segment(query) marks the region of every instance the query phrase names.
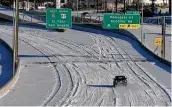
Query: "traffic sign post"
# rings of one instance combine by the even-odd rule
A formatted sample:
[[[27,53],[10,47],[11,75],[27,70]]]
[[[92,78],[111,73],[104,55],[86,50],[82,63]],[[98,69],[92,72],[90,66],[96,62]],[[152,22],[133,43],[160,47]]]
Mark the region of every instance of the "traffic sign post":
[[[106,29],[139,29],[140,27],[140,14],[104,14],[103,21],[103,28]]]
[[[161,52],[161,57],[165,59],[165,40],[166,30],[166,26],[165,17],[162,17],[163,22],[162,23],[162,39]]]
[[[53,28],[57,29],[56,28],[60,29],[71,28],[72,26],[72,10],[70,9],[65,8],[61,9],[52,8],[48,8],[46,11],[46,27],[49,28]]]

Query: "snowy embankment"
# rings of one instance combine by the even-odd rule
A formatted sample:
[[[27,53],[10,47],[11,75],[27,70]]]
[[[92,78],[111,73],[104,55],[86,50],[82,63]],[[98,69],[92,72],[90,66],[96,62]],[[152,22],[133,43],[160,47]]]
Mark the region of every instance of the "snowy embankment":
[[[171,103],[171,84],[170,82],[171,78],[170,67],[161,63],[148,53],[142,49],[136,41],[121,35],[110,32],[91,29],[76,26],[78,30],[70,29],[63,33],[58,32],[41,28],[31,28],[28,26],[20,27],[19,36],[19,55],[21,59],[21,71],[20,78],[13,90],[7,95],[0,99],[0,105],[17,105],[15,106],[24,105],[60,106],[101,106],[169,106]],[[117,75],[125,75],[128,80],[127,86],[118,85],[115,89],[112,85],[112,80]],[[12,26],[7,26],[2,24],[0,27],[0,32],[7,36],[0,36],[5,39],[12,38]],[[79,29],[86,30],[88,31],[79,31]]]

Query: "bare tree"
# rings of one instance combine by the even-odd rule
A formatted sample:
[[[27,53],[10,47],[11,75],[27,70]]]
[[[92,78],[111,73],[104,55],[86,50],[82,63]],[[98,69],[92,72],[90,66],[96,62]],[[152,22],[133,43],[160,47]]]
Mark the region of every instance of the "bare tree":
[[[155,1],[157,0],[149,0],[153,3],[151,4],[152,16],[153,16],[155,8]]]
[[[140,6],[141,6],[142,0],[133,0],[133,4],[135,5],[135,9],[138,10],[139,10]]]

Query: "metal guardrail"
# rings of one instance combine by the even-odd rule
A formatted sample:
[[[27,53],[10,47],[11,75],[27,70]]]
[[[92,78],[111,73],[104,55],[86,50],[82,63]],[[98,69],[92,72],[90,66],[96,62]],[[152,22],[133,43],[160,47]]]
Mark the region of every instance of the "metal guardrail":
[[[162,16],[157,16],[159,17],[145,17],[143,21],[144,23],[148,24],[152,24],[161,25],[163,21],[162,17],[164,17]],[[166,20],[167,25],[171,25],[171,21],[172,17],[170,16],[164,16],[165,17],[165,22]]]
[[[46,21],[46,16],[44,15],[37,15],[29,14],[25,14],[21,13],[23,14],[19,14],[19,18],[21,19],[20,23],[45,23]]]
[[[93,16],[85,17],[72,16],[72,23],[75,24],[102,24],[101,20],[101,16],[91,17]]]

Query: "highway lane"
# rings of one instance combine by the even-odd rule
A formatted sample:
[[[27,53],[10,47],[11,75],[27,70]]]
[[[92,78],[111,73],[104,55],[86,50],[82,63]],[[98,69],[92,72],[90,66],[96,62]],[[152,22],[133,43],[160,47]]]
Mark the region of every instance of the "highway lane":
[[[159,56],[161,56],[161,51],[160,47],[156,48],[158,47],[154,46],[154,38],[157,37],[161,37],[161,25],[154,25],[148,24],[144,24],[143,26],[142,24],[143,30],[143,36],[145,33],[145,39],[143,44],[150,50]],[[166,46],[165,59],[171,62],[171,25],[168,25],[168,27],[166,27]],[[20,19],[25,21],[26,22],[32,22],[39,23],[43,25],[45,25],[45,19],[46,18],[37,16],[25,14],[24,16],[22,15],[19,16]],[[12,17],[13,17],[13,13],[12,9],[8,9],[4,7],[0,7],[0,13],[7,15],[11,17],[11,21],[13,20]],[[103,13],[95,13],[95,11],[86,11],[90,13],[92,19],[99,20],[99,15],[100,17],[101,22],[103,19]],[[141,31],[140,29],[138,30],[126,30],[132,33],[136,38],[141,41]],[[74,16],[78,15],[77,14],[77,12],[75,11],[71,14]],[[79,17],[81,17],[81,13],[85,11],[79,11]],[[2,14],[1,18],[3,16]],[[88,16],[87,18],[89,18]],[[41,20],[43,21],[40,21]]]
[[[161,106],[170,105],[171,101],[170,93],[171,87],[170,79],[171,79],[170,67],[166,66],[155,59],[146,52],[133,40],[124,36],[109,32],[79,27],[75,26],[75,29],[70,29],[66,32],[62,33],[51,30],[40,28],[26,26],[20,28],[19,36],[20,40],[19,51],[19,55],[21,59],[21,72],[19,80],[12,90],[7,95],[0,99],[0,105],[17,105],[32,105],[39,106],[37,105],[59,106],[63,105],[84,106],[118,106],[122,105],[131,106],[147,106],[145,105],[153,106],[157,105]],[[8,26],[1,24],[0,29],[1,34],[0,37],[7,41],[12,38],[12,26],[8,24]],[[128,85],[124,86],[120,85],[115,88],[112,87],[112,80],[117,75],[125,75],[128,80]],[[86,31],[78,31],[82,29]]]

